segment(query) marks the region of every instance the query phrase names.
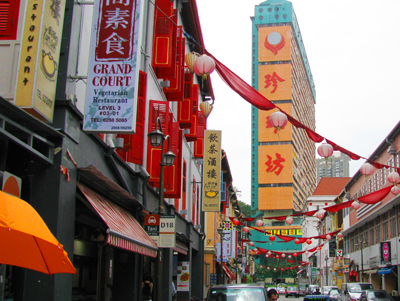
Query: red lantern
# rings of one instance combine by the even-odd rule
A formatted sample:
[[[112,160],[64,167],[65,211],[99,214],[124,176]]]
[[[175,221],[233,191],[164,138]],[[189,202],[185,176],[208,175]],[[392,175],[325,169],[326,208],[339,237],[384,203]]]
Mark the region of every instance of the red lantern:
[[[266,253],[270,256],[273,254],[271,253],[273,252],[269,251]]]
[[[326,235],[326,238],[329,242],[332,238],[331,235],[327,234],[329,235]]]
[[[251,246],[254,246],[254,242],[249,242],[250,247]]]
[[[293,257],[290,255],[288,255],[289,260],[291,258]]]
[[[360,172],[367,177],[373,174],[375,170],[374,166],[366,162],[366,163],[363,164],[360,169]]]
[[[286,254],[283,253],[281,256],[283,258],[285,258]]]
[[[274,271],[276,271],[276,268],[274,268]]]
[[[299,255],[297,253],[293,253],[293,256],[296,257]]]
[[[389,182],[396,186],[400,179],[400,177],[398,173],[396,172],[392,172],[388,175],[387,179]]]
[[[320,156],[325,158],[327,160],[328,157],[332,156],[333,152],[333,148],[332,145],[324,143],[319,146],[318,145],[317,151]]]
[[[351,204],[351,207],[356,210],[360,208],[360,206],[359,202],[355,201]]]
[[[286,223],[290,225],[293,224],[294,221],[292,217],[287,217],[286,219]]]
[[[264,225],[263,221],[261,220],[257,220],[256,223],[257,226],[260,227]]]
[[[232,223],[236,226],[240,224],[240,221],[236,219],[234,219],[233,218]]]
[[[246,233],[248,233],[250,229],[246,226],[244,227],[243,227],[242,231]]]
[[[267,271],[268,270],[271,268],[267,267]]]
[[[270,236],[269,239],[271,242],[275,240],[275,236]]]
[[[325,214],[325,210],[321,209],[316,213],[316,217],[320,219],[324,218]]]
[[[207,55],[203,54],[198,57],[195,61],[193,67],[193,69],[196,74],[196,75],[201,76],[203,80],[207,79],[207,76],[214,71],[215,67],[215,63],[213,59]]]
[[[343,234],[342,233],[338,233],[337,236],[338,238],[342,238],[343,236]]]
[[[295,244],[300,244],[300,240],[299,239],[295,239]]]
[[[306,242],[309,246],[312,242],[312,240],[311,239],[307,239]]]
[[[192,73],[193,75],[194,71],[193,69],[194,65],[195,61],[196,61],[200,54],[195,52],[190,52],[185,55],[185,62],[191,74]]]
[[[283,267],[282,269],[281,267],[281,271],[284,271]]]
[[[270,124],[278,130],[278,131],[286,125],[288,121],[287,116],[283,113],[279,111],[272,113],[269,118]]]
[[[276,258],[279,259],[279,255],[276,255]]]

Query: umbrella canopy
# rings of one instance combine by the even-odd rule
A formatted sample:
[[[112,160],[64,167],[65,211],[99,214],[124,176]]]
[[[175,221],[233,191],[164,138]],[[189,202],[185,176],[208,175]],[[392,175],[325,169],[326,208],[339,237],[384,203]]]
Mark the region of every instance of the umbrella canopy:
[[[67,253],[63,249],[63,247],[52,234],[43,220],[32,206],[23,200],[0,191],[0,263],[22,267],[48,274],[63,273],[71,273],[76,274],[76,271],[69,259]]]

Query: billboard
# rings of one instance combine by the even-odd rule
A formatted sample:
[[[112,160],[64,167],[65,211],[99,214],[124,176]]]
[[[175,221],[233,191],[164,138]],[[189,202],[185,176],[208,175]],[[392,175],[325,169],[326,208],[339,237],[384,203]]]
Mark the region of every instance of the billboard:
[[[291,41],[292,37],[291,30],[291,25],[285,26],[261,27],[258,28],[259,37],[258,46],[258,62],[279,61],[291,61]]]
[[[24,27],[20,50],[20,57],[15,96],[15,105],[20,107],[37,118],[45,122],[52,122],[53,118],[58,70],[59,58],[61,45],[65,6],[65,0],[54,1],[46,0],[28,0],[26,6]]]
[[[202,211],[209,211],[220,212],[220,202],[221,180],[221,140],[222,136],[221,131],[215,130],[205,130],[204,135],[204,157],[203,180],[203,200]]]
[[[380,242],[380,252],[381,264],[391,264],[391,242],[389,241],[387,242]]]
[[[91,40],[86,100],[83,129],[86,131],[108,133],[119,133],[123,132],[134,133],[136,126],[137,103],[139,74],[138,58],[143,32],[142,28],[143,12],[143,1],[135,0],[100,0],[95,2]]]
[[[292,99],[292,74],[291,76],[292,69],[291,64],[274,64],[270,65],[259,65],[258,90],[259,92],[268,99],[272,101],[275,100],[288,100]]]

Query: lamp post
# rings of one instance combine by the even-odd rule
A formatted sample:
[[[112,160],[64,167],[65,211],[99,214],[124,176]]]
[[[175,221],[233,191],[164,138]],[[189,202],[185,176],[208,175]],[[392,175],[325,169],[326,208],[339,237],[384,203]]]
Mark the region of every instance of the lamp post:
[[[157,117],[155,128],[152,132],[148,134],[150,141],[151,146],[155,147],[159,147],[161,144],[161,152],[160,171],[159,194],[159,207],[158,212],[160,215],[164,213],[164,166],[172,166],[174,163],[176,155],[170,150],[170,139],[169,135],[165,135],[162,131],[162,127],[161,122],[159,117]],[[163,263],[163,252],[162,248],[159,248],[158,276],[157,287],[158,285],[157,294],[157,300],[162,301],[163,297],[162,288],[163,290],[162,275],[163,271],[162,267]],[[164,154],[164,144],[168,138],[168,151]]]
[[[326,286],[328,286],[328,267],[327,263],[329,259],[328,255],[327,257],[326,255],[325,260],[326,274]]]
[[[358,240],[357,246],[360,246],[361,256],[361,269],[360,278],[360,282],[363,282],[363,269],[364,271],[363,266],[363,246],[365,242],[363,241],[365,240]]]
[[[220,284],[223,284],[223,237],[224,233],[223,232],[223,228],[221,227],[217,229],[217,231],[220,236],[220,251],[221,251],[220,255],[221,271],[221,275]]]

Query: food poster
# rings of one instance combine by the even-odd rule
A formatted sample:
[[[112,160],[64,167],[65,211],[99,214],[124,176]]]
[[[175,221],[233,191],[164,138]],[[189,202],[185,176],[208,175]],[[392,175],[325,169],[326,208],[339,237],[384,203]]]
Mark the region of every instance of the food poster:
[[[182,262],[178,262],[177,277],[177,291],[189,291],[189,286],[190,274],[189,269],[190,263],[189,261],[186,261]]]

